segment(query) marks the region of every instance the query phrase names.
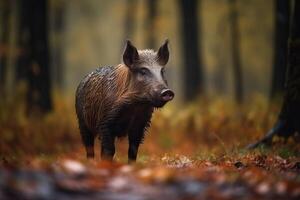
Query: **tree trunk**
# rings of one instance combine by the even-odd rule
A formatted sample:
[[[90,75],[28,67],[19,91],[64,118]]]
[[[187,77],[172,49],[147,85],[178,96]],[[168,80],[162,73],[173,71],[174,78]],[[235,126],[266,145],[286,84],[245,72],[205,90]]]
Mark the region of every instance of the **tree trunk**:
[[[300,11],[300,1],[295,1],[292,21],[291,28],[291,32],[289,37],[288,52],[288,60],[287,71],[286,75],[287,79],[285,86],[285,90],[284,99],[278,119],[273,128],[262,139],[255,143],[248,146],[248,148],[254,148],[262,144],[271,144],[272,140],[275,135],[280,136],[286,138],[300,132],[300,79]]]
[[[0,51],[0,94],[3,95],[4,95],[5,85],[5,78],[7,70],[7,64],[8,50],[9,30],[9,17],[10,11],[9,13],[10,5],[10,1],[6,2],[7,1],[0,1],[2,10],[1,17],[1,32]]]
[[[198,12],[197,14],[198,6],[199,1],[195,0],[179,0],[179,3],[182,16],[182,26],[181,28],[182,32],[183,52],[183,61],[184,65],[183,69],[184,85],[184,96],[185,100],[190,101],[192,100],[200,94],[203,93],[204,88],[203,85],[203,75],[201,61],[201,53],[198,47],[199,43],[198,24]]]
[[[290,0],[276,0],[275,9],[275,44],[274,51],[273,66],[273,70],[271,88],[270,98],[272,99],[277,96],[282,94],[284,89],[286,67],[287,63],[287,50],[289,33],[290,9]]]
[[[229,20],[231,40],[230,39],[231,45],[231,49],[232,63],[233,69],[234,89],[234,93],[236,102],[240,103],[242,102],[244,97],[243,86],[243,76],[241,63],[240,58],[240,39],[239,30],[238,17],[236,0],[228,0],[229,4],[230,12]]]
[[[16,69],[15,78],[17,82],[24,81],[26,80],[26,69],[28,68],[30,61],[30,54],[29,50],[30,46],[29,41],[29,25],[30,21],[29,14],[30,12],[29,3],[23,1],[19,1],[19,7],[20,5],[19,12],[20,12],[19,17],[20,15],[19,24],[19,31],[18,42],[18,46],[20,50],[20,54],[18,58]]]
[[[157,14],[157,0],[147,0],[148,14],[147,21],[148,21],[147,25],[148,23],[147,36],[148,34],[147,41],[147,48],[154,49],[155,47],[155,22]]]
[[[57,87],[59,89],[63,89],[64,85],[64,77],[65,71],[63,59],[64,45],[63,47],[64,35],[65,18],[64,20],[65,14],[65,1],[61,0],[62,1],[57,1],[57,3],[53,6],[52,7],[53,11],[52,12],[53,15],[51,21],[52,22],[53,36],[51,56],[51,61],[52,61],[51,65],[53,78],[53,85]]]
[[[127,6],[125,14],[124,30],[125,30],[124,34],[125,40],[128,39],[132,39],[133,37],[133,33],[135,26],[135,19],[136,11],[137,1],[135,0],[127,0],[126,5]]]
[[[27,82],[28,86],[27,95],[27,113],[38,112],[44,113],[49,111],[52,109],[50,76],[49,63],[48,31],[48,16],[47,0],[28,0],[25,2],[21,2],[21,13],[22,18],[21,23],[21,44],[24,53],[20,59],[18,69],[18,78],[24,78]]]

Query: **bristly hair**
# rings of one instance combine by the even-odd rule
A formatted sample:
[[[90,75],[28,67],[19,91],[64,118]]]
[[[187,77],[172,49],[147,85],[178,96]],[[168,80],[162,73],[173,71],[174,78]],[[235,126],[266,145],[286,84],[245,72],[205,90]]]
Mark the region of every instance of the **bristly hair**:
[[[154,50],[150,49],[147,49],[143,50],[138,50],[140,60],[144,62],[145,64],[146,62],[149,66],[153,66],[151,65],[156,64],[158,59],[157,54]]]

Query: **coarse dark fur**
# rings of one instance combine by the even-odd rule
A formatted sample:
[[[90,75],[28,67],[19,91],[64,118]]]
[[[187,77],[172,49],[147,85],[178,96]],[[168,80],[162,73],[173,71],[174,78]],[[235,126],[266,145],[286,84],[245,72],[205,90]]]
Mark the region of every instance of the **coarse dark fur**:
[[[86,76],[79,85],[76,92],[76,102],[75,104],[81,136],[87,152],[87,157],[94,157],[94,139],[98,134],[101,140],[101,159],[112,160],[115,153],[115,147],[114,143],[116,137],[128,136],[129,144],[128,157],[129,161],[135,161],[139,145],[143,140],[145,131],[149,127],[152,114],[155,107],[162,107],[165,103],[173,98],[173,92],[167,88],[167,84],[163,73],[164,67],[168,60],[169,55],[168,48],[168,40],[161,46],[158,52],[151,50],[143,50],[137,51],[135,47],[127,40],[126,48],[123,55],[124,64],[113,66],[100,67]],[[170,96],[164,97],[165,99],[161,97],[164,90],[168,90]]]

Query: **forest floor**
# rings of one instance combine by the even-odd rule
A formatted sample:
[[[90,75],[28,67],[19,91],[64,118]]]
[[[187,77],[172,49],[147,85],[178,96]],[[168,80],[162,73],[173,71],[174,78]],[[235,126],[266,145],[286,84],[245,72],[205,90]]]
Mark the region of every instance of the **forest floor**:
[[[45,118],[27,118],[20,114],[22,109],[8,106],[0,111],[0,199],[109,199],[113,200],[126,199],[142,200],[147,199],[287,199],[300,199],[300,143],[291,139],[285,142],[276,137],[272,147],[261,147],[255,150],[244,150],[246,145],[262,136],[272,125],[276,118],[278,110],[277,104],[270,105],[264,100],[257,98],[251,103],[238,108],[229,102],[204,100],[198,104],[192,105],[175,114],[168,107],[154,115],[152,125],[140,150],[136,164],[127,165],[127,139],[117,140],[117,152],[114,163],[100,161],[99,142],[95,143],[96,157],[92,160],[87,160],[80,140],[73,108],[57,103],[54,112]]]
[[[181,155],[166,155],[162,157],[150,158],[146,161],[128,165],[123,162],[105,162],[98,159],[88,161],[82,158],[84,151],[45,160],[41,157],[37,158],[27,158],[22,165],[15,165],[3,159],[0,174],[0,199],[123,199],[222,199],[300,199],[300,159],[294,158],[284,159],[277,155],[265,155],[253,153],[240,156],[228,156],[220,157],[214,160],[197,159]]]

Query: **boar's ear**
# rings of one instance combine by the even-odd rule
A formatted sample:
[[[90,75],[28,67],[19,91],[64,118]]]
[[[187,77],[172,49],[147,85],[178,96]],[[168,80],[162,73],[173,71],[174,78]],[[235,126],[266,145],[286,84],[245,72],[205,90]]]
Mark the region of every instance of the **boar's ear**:
[[[139,57],[138,51],[137,51],[136,47],[132,45],[132,43],[128,40],[127,40],[125,49],[123,55],[123,60],[124,64],[130,68],[132,68],[134,63],[136,63],[138,61]]]
[[[167,38],[164,43],[159,49],[157,53],[158,61],[159,64],[162,65],[166,65],[169,59],[169,53],[168,44],[169,42]]]

